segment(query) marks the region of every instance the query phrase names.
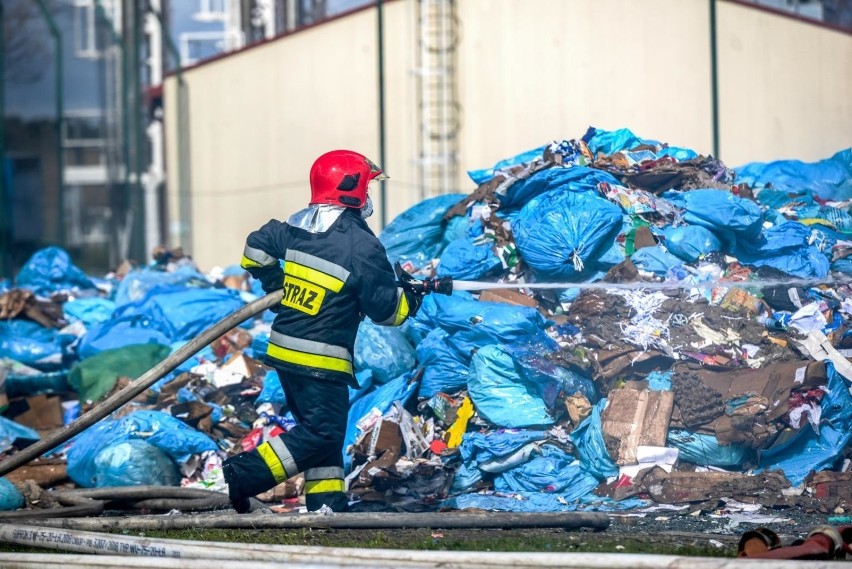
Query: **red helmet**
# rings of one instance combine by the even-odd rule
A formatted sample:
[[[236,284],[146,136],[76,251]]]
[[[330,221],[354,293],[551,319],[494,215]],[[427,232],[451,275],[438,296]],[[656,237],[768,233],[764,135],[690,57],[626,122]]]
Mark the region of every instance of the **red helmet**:
[[[363,155],[352,151],[344,150],[336,150],[324,154],[317,159],[312,166],[310,173],[311,199],[310,204],[330,204],[356,208],[361,208],[366,204],[368,183],[372,180],[387,178],[379,167]]]

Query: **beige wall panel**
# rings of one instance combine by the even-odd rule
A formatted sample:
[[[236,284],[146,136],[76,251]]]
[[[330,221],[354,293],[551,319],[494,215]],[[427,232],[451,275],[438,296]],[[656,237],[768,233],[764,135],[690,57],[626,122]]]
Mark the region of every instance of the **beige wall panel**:
[[[731,167],[750,161],[766,161],[790,157],[813,162],[852,145],[852,35],[727,2],[719,2],[718,7],[719,53],[720,155]]]
[[[554,139],[581,137],[589,125],[607,129],[629,127],[638,135],[685,146],[707,153],[712,150],[709,76],[708,3],[694,0],[460,0],[458,8],[463,27],[459,77],[463,107],[462,168],[469,169],[489,166],[498,160]]]
[[[309,201],[308,178],[311,162],[323,152],[337,148],[349,148],[376,155],[375,53],[374,15],[365,11],[186,71],[184,75],[189,89],[192,184],[193,254],[202,267],[238,262],[246,234],[272,218],[284,219]]]

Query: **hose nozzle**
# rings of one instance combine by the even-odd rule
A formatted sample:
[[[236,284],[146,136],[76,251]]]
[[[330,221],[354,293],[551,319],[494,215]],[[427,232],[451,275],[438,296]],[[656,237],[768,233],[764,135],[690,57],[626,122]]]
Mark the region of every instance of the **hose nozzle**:
[[[394,266],[399,285],[404,289],[421,296],[428,294],[435,293],[447,295],[452,295],[453,289],[453,279],[450,277],[432,278],[428,278],[421,280],[416,279],[404,270],[397,261]]]

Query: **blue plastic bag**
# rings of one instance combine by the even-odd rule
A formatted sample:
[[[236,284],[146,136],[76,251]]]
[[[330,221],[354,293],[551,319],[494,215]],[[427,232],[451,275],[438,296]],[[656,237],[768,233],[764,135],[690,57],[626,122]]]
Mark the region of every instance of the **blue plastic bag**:
[[[597,256],[611,247],[622,227],[622,212],[620,207],[602,198],[589,194],[556,191],[544,194],[532,200],[522,209],[519,217],[513,228],[516,243],[525,262],[540,276],[554,279],[575,280],[585,272],[594,268],[594,261]]]
[[[581,464],[582,468],[598,479],[604,479],[618,475],[618,469],[609,455],[604,442],[601,420],[601,414],[607,403],[607,399],[603,398],[592,409],[591,413],[571,434],[571,439],[574,445]]]
[[[63,312],[66,318],[70,321],[80,321],[87,327],[110,320],[115,309],[115,303],[107,299],[99,297],[91,297],[87,298],[82,298],[67,302],[63,306]]]
[[[829,379],[828,388],[830,392],[824,396],[821,405],[822,412],[818,434],[806,423],[792,437],[761,452],[759,458],[759,465],[762,470],[781,469],[792,485],[797,486],[801,484],[811,471],[818,472],[832,468],[840,459],[844,449],[852,439],[852,395],[849,390],[850,382],[838,373],[830,360],[825,360],[826,370]]]
[[[686,192],[669,191],[663,194],[664,197],[685,210],[684,219],[688,224],[703,226],[727,238],[735,237],[748,240],[756,238],[761,232],[763,220],[762,212],[759,205],[750,200],[738,197],[728,191],[712,189],[699,189]]]
[[[490,422],[501,427],[516,428],[553,425],[554,419],[547,413],[547,408],[536,387],[521,378],[515,367],[514,361],[506,348],[497,344],[480,348],[472,358],[468,383],[469,395],[480,416]]]
[[[448,341],[449,335],[441,329],[435,329],[426,336],[418,345],[416,351],[418,363],[423,369],[418,395],[421,398],[429,398],[440,392],[453,393],[466,386],[469,372],[469,358],[466,358],[453,349]]]
[[[564,396],[569,396],[579,392],[592,402],[597,401],[597,393],[591,380],[570,369],[554,364],[547,356],[558,348],[557,344],[552,341],[548,344],[507,346],[508,352],[511,356],[522,379],[530,384],[534,385],[549,411],[553,411]]]
[[[177,285],[195,288],[208,288],[212,286],[205,276],[188,267],[179,267],[176,271],[169,272],[147,269],[136,270],[129,273],[120,281],[114,299],[117,307],[128,303],[142,300],[154,287],[165,285]]]
[[[192,339],[208,328],[243,306],[243,302],[238,291],[230,289],[196,288],[168,285],[162,285],[149,290],[142,299],[118,307],[113,316],[119,318],[126,316],[141,316],[163,325],[170,337],[170,342]]]
[[[599,481],[581,468],[579,464],[575,464],[574,458],[561,449],[551,445],[542,445],[542,454],[523,464],[499,475],[494,482],[494,489],[499,492],[542,492],[562,494],[568,492],[576,492],[580,495],[585,495],[598,486]]]
[[[144,315],[129,315],[112,319],[102,323],[92,325],[81,339],[77,349],[78,354],[81,359],[89,358],[104,351],[137,344],[155,344],[168,345],[172,343],[170,331],[162,322],[156,321]]]
[[[355,369],[359,371],[371,370],[374,380],[379,383],[386,383],[390,380],[412,370],[416,364],[415,351],[413,347],[399,328],[380,326],[365,320],[360,324],[354,347],[354,361]]]
[[[721,250],[721,243],[712,231],[699,225],[687,225],[683,226],[664,228],[665,246],[672,254],[688,262],[694,262],[704,255]]]
[[[742,264],[758,266],[770,266],[797,277],[804,278],[823,278],[829,274],[830,263],[827,257],[814,246],[808,243],[813,229],[797,222],[790,221],[764,230],[759,237],[752,239],[737,239],[732,251]]]
[[[516,181],[507,188],[503,194],[497,194],[500,204],[501,216],[504,210],[520,208],[536,197],[551,191],[597,194],[598,183],[604,182],[612,184],[619,184],[618,180],[607,172],[583,166],[562,167],[558,166],[536,172],[528,178]]]
[[[737,181],[752,186],[765,186],[770,183],[775,190],[796,192],[807,188],[824,200],[842,201],[852,198],[852,147],[838,152],[831,157],[814,163],[805,163],[798,160],[781,160],[768,163],[749,163],[737,169]]]
[[[631,256],[631,260],[635,266],[639,269],[653,273],[658,276],[666,276],[671,269],[683,265],[683,261],[658,245],[653,247],[645,247],[638,250]]]
[[[271,403],[280,405],[286,407],[287,404],[285,395],[276,370],[269,370],[264,377],[262,390],[256,400],[256,404],[265,403]]]
[[[63,339],[58,336],[55,329],[48,329],[34,322],[18,319],[0,321],[0,358],[9,358],[31,367],[45,371],[53,370],[62,366],[65,346],[61,343]]]
[[[672,378],[675,372],[671,371],[653,371],[648,375],[646,379],[648,383],[648,389],[652,391],[672,391]]]
[[[519,165],[528,163],[537,158],[542,157],[547,145],[544,145],[537,148],[532,149],[502,160],[496,163],[492,168],[488,168],[468,171],[468,175],[475,184],[479,185],[493,178],[497,171]]]
[[[389,411],[395,401],[399,401],[403,406],[417,390],[417,382],[412,380],[412,374],[405,374],[380,386],[376,390],[366,394],[355,400],[349,410],[346,436],[344,444],[344,467],[348,473],[351,462],[351,455],[347,449],[357,441],[360,434],[357,424],[375,408],[383,415]]]
[[[72,444],[67,456],[69,478],[82,487],[94,487],[97,483],[97,474],[96,459],[102,450],[117,443],[133,439],[140,439],[157,448],[176,463],[182,463],[192,455],[219,449],[216,443],[209,437],[168,414],[157,411],[137,411],[118,419],[107,419],[89,428],[72,440]]]
[[[129,439],[108,446],[99,452],[95,458],[95,487],[142,486],[146,485],[161,486],[174,486],[180,483],[181,477],[178,467],[165,453],[156,447],[140,439]]]
[[[40,440],[40,435],[33,429],[1,416],[0,417],[0,453],[4,452],[11,447],[16,439],[34,442]]]
[[[16,279],[16,286],[29,289],[41,296],[49,296],[55,292],[78,289],[83,290],[95,289],[95,285],[84,272],[74,265],[66,251],[58,247],[48,247],[35,252],[21,269]]]
[[[398,216],[386,226],[379,236],[390,262],[402,262],[411,261],[416,267],[421,267],[439,255],[442,249],[444,229],[443,217],[449,209],[467,196],[461,194],[446,194],[427,199],[413,206]]]
[[[623,128],[612,131],[608,131],[590,126],[583,138],[594,155],[601,154],[608,155],[625,150],[629,150],[637,146],[645,144],[656,145],[656,141],[642,139],[638,137],[629,129]]]
[[[449,334],[448,343],[464,357],[469,357],[474,349],[492,344],[545,343],[550,339],[543,330],[548,323],[538,311],[530,307],[517,306],[501,303],[481,302],[454,295],[450,297],[439,295],[431,295],[437,308],[432,318],[433,323]]]
[[[0,511],[6,511],[15,510],[23,507],[25,503],[24,497],[14,484],[4,477],[0,479]]]
[[[679,461],[702,466],[729,467],[738,467],[742,466],[751,453],[749,448],[737,445],[721,445],[714,435],[695,433],[678,429],[671,429],[667,436],[667,446],[679,449],[678,459]]]
[[[486,242],[479,244],[475,244],[469,239],[459,239],[449,243],[442,253],[436,273],[439,278],[447,276],[462,280],[481,280],[502,270],[502,263],[493,250],[494,242]]]

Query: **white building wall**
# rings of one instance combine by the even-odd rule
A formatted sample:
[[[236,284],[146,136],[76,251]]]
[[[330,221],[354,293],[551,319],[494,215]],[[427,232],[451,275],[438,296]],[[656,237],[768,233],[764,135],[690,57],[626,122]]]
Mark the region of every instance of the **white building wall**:
[[[469,192],[474,186],[463,173],[554,139],[581,137],[589,125],[609,129],[627,126],[639,135],[712,153],[709,1],[698,0],[456,0],[461,39],[458,55],[458,85],[462,116],[458,189]],[[378,161],[378,137],[375,9],[368,9],[184,71],[190,102],[190,149],[193,255],[203,268],[238,262],[245,235],[272,217],[283,219],[308,202],[308,169],[317,155],[335,148],[352,148]],[[717,3],[719,39],[720,155],[731,166],[748,161],[794,157],[815,161],[852,143],[852,36],[721,0]],[[389,219],[417,201],[417,92],[414,72],[416,43],[414,0],[398,0],[385,3],[387,158]],[[165,85],[168,164],[176,164],[175,82],[173,77]],[[173,245],[178,216],[177,168],[168,168]]]

